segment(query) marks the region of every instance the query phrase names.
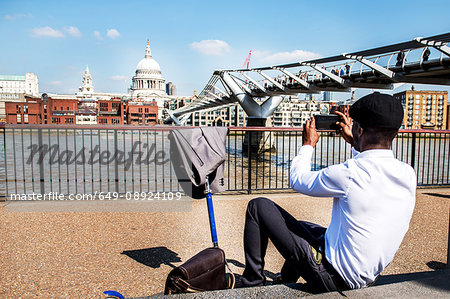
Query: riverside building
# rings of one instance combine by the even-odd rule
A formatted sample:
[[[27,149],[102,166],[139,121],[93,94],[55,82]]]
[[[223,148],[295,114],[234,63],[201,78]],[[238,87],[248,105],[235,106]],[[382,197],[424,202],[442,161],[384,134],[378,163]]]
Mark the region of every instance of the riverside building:
[[[6,114],[5,109],[5,102],[25,102],[25,95],[34,96],[39,96],[39,92],[38,77],[33,73],[26,73],[24,76],[20,75],[19,76],[13,75],[0,75],[0,118],[5,118]]]
[[[395,98],[401,101],[404,108],[403,128],[408,129],[427,129],[444,130],[448,129],[447,123],[448,111],[447,113],[448,105],[448,91],[418,91],[413,89],[394,94]]]
[[[329,113],[330,109],[330,103],[322,102],[311,100],[301,100],[297,98],[287,97],[278,107],[274,112],[272,116],[271,115],[273,127],[300,127],[309,119],[314,115],[319,114],[325,114]]]

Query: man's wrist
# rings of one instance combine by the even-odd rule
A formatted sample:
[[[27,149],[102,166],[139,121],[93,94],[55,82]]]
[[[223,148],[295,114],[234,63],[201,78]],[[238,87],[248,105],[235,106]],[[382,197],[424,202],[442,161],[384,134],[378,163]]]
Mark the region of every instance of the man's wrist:
[[[316,144],[317,143],[314,143],[310,141],[304,141],[303,144],[303,146],[308,145],[314,148]]]

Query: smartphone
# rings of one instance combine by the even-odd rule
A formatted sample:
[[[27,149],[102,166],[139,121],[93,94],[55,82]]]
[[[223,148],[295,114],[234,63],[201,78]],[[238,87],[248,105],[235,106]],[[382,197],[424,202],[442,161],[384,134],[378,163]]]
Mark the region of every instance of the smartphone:
[[[339,127],[336,123],[341,121],[341,117],[335,114],[321,114],[319,115],[314,115],[316,128],[318,130],[335,130],[339,129]]]

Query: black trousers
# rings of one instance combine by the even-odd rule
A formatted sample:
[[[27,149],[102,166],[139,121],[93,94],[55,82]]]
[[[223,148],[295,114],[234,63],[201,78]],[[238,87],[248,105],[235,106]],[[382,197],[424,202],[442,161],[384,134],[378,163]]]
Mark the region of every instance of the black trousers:
[[[324,235],[327,228],[311,223],[297,220],[291,215],[272,201],[266,198],[255,198],[249,202],[247,209],[244,233],[245,269],[241,281],[244,286],[256,286],[265,284],[264,267],[264,260],[269,238],[285,260],[281,273],[284,282],[296,282],[300,276],[305,279],[309,288],[313,292],[325,292],[348,289],[342,278],[326,260],[324,255],[321,262],[317,262],[313,253],[313,249],[324,248]]]

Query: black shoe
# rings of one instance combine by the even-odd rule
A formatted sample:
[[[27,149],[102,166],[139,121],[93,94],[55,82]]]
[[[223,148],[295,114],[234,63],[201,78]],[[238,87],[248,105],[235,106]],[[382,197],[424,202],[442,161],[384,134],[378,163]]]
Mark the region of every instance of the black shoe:
[[[273,278],[273,284],[281,284],[285,283],[282,278],[281,271],[280,273],[276,273]]]

